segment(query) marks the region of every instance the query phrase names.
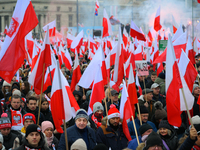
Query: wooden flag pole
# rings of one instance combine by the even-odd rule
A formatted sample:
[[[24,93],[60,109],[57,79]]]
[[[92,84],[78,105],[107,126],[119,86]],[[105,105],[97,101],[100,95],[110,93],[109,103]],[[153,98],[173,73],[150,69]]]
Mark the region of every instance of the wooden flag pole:
[[[40,95],[39,105],[38,116],[37,125],[39,125],[40,112],[41,106],[42,93],[43,89],[44,81],[44,75],[45,67],[45,63],[43,63],[43,67],[42,78],[41,90]]]
[[[181,88],[181,92],[182,91],[185,104],[187,112],[187,114],[189,118],[189,120],[192,126],[193,126],[193,122],[192,122],[190,113],[188,107],[187,102],[185,96],[185,94],[183,88]]]
[[[140,110],[139,103],[137,103],[138,112],[140,123],[141,126],[142,124],[141,115]]]
[[[132,117],[132,121],[133,123],[136,136],[136,138],[139,146],[140,143],[138,137],[138,135],[135,123],[133,116],[130,117]]]
[[[66,123],[64,118],[64,129],[65,137],[65,141],[66,145],[65,143],[66,147],[66,150],[70,149],[68,147],[68,141],[66,128]]]

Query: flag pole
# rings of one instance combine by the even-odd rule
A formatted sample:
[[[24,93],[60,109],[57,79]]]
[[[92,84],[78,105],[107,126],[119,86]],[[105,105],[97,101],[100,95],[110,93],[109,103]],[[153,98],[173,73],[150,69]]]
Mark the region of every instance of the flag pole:
[[[70,149],[68,147],[68,141],[66,128],[66,123],[64,118],[64,129],[65,137],[65,141],[66,145],[65,143],[66,147],[66,150]]]
[[[44,75],[45,67],[45,63],[43,63],[43,67],[42,78],[41,90],[40,94],[39,107],[38,114],[38,118],[37,122],[38,120],[37,125],[39,125],[40,114],[41,104],[42,94],[44,81]]]
[[[183,88],[181,88],[181,92],[182,91],[185,104],[187,112],[187,114],[189,118],[189,120],[192,126],[193,126],[193,124],[190,113],[188,108],[187,101],[186,102],[185,94]]]
[[[132,119],[132,120],[134,127],[135,132],[138,145],[140,144],[138,137],[138,135],[135,123],[133,115],[132,117],[131,115]]]
[[[138,112],[140,123],[141,126],[142,124],[141,115],[140,110],[139,103],[137,103]]]

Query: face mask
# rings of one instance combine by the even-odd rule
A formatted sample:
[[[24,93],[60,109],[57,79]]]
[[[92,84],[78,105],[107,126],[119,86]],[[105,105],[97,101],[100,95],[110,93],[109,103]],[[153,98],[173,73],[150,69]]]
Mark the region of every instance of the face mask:
[[[141,139],[144,143],[145,142],[148,136],[149,135],[145,135],[141,137],[143,138]]]
[[[5,89],[6,93],[10,92],[9,91],[9,89]]]

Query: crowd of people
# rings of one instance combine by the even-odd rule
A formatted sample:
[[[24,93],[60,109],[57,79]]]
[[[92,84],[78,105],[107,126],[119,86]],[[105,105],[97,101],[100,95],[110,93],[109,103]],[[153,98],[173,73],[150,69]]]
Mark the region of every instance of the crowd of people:
[[[80,87],[76,90],[72,91],[75,98],[80,108],[76,113],[76,117],[66,123],[66,133],[58,133],[55,127],[50,105],[51,99],[51,86],[47,87],[42,95],[41,103],[41,107],[39,107],[40,96],[35,93],[33,88],[29,84],[28,79],[31,69],[29,65],[26,65],[26,59],[24,64],[19,70],[19,82],[17,79],[17,75],[15,75],[10,84],[1,78],[0,81],[0,95],[1,103],[0,112],[1,116],[0,121],[0,150],[10,150],[14,149],[19,150],[50,150],[65,150],[67,146],[71,150],[120,150],[124,149],[139,150],[151,150],[155,149],[172,150],[188,150],[192,149],[196,150],[200,149],[200,108],[197,102],[200,92],[200,87],[198,82],[194,83],[193,89],[192,93],[195,99],[193,108],[190,112],[194,126],[191,126],[186,112],[182,112],[182,125],[179,127],[175,127],[169,124],[167,118],[165,88],[165,64],[163,64],[164,70],[158,75],[153,69],[152,64],[149,64],[149,76],[136,76],[142,89],[141,95],[137,92],[139,106],[135,105],[134,116],[135,126],[132,121],[127,123],[130,135],[132,139],[131,141],[128,140],[123,130],[119,112],[121,99],[121,90],[118,91],[107,86],[104,87],[106,98],[100,102],[96,102],[93,106],[93,112],[89,115],[87,114],[91,93],[91,89],[84,89]],[[90,61],[87,57],[87,52],[84,57],[79,59],[79,63],[81,67],[81,73],[83,73]],[[62,63],[61,68],[62,72],[70,84],[73,71],[69,71]],[[71,57],[74,62],[74,53],[71,51]],[[64,128],[64,123],[62,127]]]

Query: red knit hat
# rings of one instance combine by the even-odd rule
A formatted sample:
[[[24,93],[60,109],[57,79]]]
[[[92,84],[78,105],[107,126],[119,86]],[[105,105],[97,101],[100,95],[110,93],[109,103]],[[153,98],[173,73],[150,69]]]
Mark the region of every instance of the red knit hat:
[[[108,120],[115,117],[120,117],[120,112],[119,111],[113,103],[112,105],[111,103],[110,108],[108,112]]]
[[[33,120],[35,125],[36,123],[35,115],[31,114],[33,113],[28,113],[24,115],[23,118],[23,123],[24,125],[24,121],[27,120]]]

